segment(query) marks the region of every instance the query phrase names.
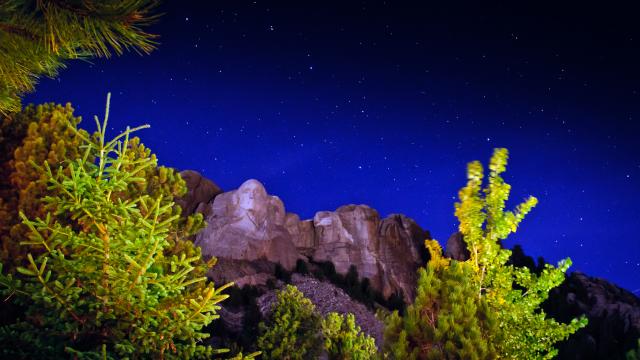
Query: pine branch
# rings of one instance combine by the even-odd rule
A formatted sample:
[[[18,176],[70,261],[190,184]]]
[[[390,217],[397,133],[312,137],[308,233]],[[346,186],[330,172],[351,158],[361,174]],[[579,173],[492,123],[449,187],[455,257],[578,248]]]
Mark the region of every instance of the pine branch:
[[[43,76],[55,77],[67,60],[94,57],[109,57],[114,53],[119,56],[125,51],[133,51],[139,54],[148,54],[155,49],[157,36],[143,30],[159,18],[160,14],[152,14],[158,4],[156,0],[84,1],[61,0],[5,0],[0,2],[0,113],[6,116],[20,109],[20,96],[33,90],[38,79]]]

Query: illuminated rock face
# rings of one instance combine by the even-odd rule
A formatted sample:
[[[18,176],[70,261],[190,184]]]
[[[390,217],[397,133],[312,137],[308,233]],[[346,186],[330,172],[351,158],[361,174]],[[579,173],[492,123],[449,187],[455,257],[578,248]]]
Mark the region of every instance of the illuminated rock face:
[[[206,219],[208,226],[196,236],[195,244],[202,248],[203,255],[239,260],[256,260],[265,259],[275,263],[279,263],[286,269],[290,270],[294,268],[299,255],[291,236],[285,225],[285,215],[284,206],[278,197],[268,195],[262,184],[256,180],[248,180],[236,190],[223,193],[215,197],[214,201],[210,205]]]
[[[286,213],[283,203],[278,197],[267,194],[263,185],[258,180],[248,180],[236,190],[220,194],[203,210],[208,227],[196,236],[196,244],[202,248],[204,255],[227,259],[248,261],[265,260],[282,265],[287,270],[294,270],[297,260],[329,261],[333,263],[338,273],[347,274],[351,265],[355,266],[361,278],[369,278],[372,287],[387,297],[394,293],[399,293],[412,300],[416,277],[416,270],[423,262],[420,252],[428,235],[412,220],[402,215],[393,215],[381,220],[377,211],[365,205],[346,205],[333,212],[326,211],[318,212],[312,220],[301,221],[296,214]]]
[[[406,299],[412,299],[416,280],[416,270],[423,262],[420,249],[424,247],[423,242],[429,235],[424,231],[411,219],[403,215],[393,215],[381,220],[377,211],[365,205],[347,205],[339,208],[334,212],[319,212],[314,216],[315,242],[315,250],[312,257],[316,261],[332,261],[338,273],[346,274],[351,264],[355,266],[361,278],[369,278],[372,287],[387,297],[396,292],[403,294]]]

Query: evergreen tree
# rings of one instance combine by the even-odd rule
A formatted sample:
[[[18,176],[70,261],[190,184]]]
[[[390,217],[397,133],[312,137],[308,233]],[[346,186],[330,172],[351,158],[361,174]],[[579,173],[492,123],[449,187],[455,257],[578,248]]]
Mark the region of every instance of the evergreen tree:
[[[18,214],[20,210],[29,218],[44,217],[46,213],[43,200],[48,191],[47,175],[30,164],[42,164],[46,161],[51,167],[56,168],[68,160],[82,157],[82,138],[90,136],[87,132],[79,129],[75,132],[69,125],[77,127],[82,119],[73,116],[73,110],[69,103],[65,106],[50,104],[36,106],[29,106],[10,117],[4,117],[0,129],[0,142],[3,148],[1,163],[0,182],[1,195],[0,202],[0,259],[5,265],[5,270],[11,270],[18,265],[26,265],[26,252],[24,246],[20,246],[19,242],[26,237],[28,230],[22,223]]]
[[[45,217],[48,212],[42,199],[50,192],[47,176],[30,163],[43,164],[46,160],[53,169],[70,160],[79,158],[83,155],[81,147],[84,138],[89,137],[87,132],[78,128],[82,118],[74,116],[73,109],[70,104],[63,106],[51,103],[37,106],[31,105],[10,117],[5,117],[0,127],[0,143],[5,151],[0,154],[0,189],[2,196],[0,204],[0,259],[5,265],[5,271],[13,272],[16,265],[26,266],[26,252],[38,253],[41,249],[20,245],[20,241],[26,236],[28,229],[21,221],[18,214],[21,210],[28,218]],[[126,197],[135,198],[146,194],[155,197],[162,197],[162,206],[187,193],[186,184],[175,170],[161,166],[155,166],[139,170],[139,176],[145,180],[129,184]],[[187,239],[205,226],[201,213],[185,217],[181,217],[171,229],[168,238],[172,245],[166,249],[167,253],[186,251],[193,256],[192,243]],[[150,158],[157,162],[155,155],[141,143],[139,138],[134,137],[129,140],[129,151],[125,154],[129,159],[128,163],[133,164],[143,158]],[[181,214],[181,208],[175,203],[164,217],[168,218]],[[68,214],[59,214],[56,219],[63,223],[69,223]],[[133,170],[133,165],[125,165],[122,171]]]
[[[72,120],[68,124],[74,135],[82,139],[81,157],[62,160],[55,169],[47,161],[41,166],[32,161],[39,178],[47,178],[48,194],[43,200],[45,216],[30,219],[23,211],[19,214],[29,230],[28,239],[22,243],[29,249],[41,249],[36,253],[27,253],[27,265],[18,267],[16,275],[0,271],[0,292],[4,299],[9,299],[25,308],[25,314],[14,323],[0,327],[1,356],[19,358],[176,358],[209,357],[217,352],[201,342],[210,335],[202,332],[202,328],[217,317],[218,303],[227,297],[222,292],[228,285],[217,288],[203,276],[210,264],[202,263],[199,248],[170,239],[190,227],[182,224],[171,194],[164,186],[149,184],[148,179],[165,180],[171,171],[157,170],[157,159],[137,141],[130,139],[130,134],[138,129],[129,129],[112,140],[106,140],[108,106],[103,124],[96,117],[97,132],[89,138]],[[180,183],[174,183],[176,191],[180,190]]]
[[[124,50],[131,49],[139,53],[150,53],[154,48],[154,36],[141,30],[157,18],[152,13],[158,3],[154,0],[4,0],[0,2],[0,82],[0,114],[18,111],[20,107],[20,96],[27,92],[33,91],[37,78],[41,76],[55,77],[67,60],[94,57],[108,57],[113,53],[120,55]]]
[[[322,345],[321,328],[321,318],[315,311],[314,305],[294,285],[288,285],[282,290],[278,291],[276,301],[273,305],[271,313],[266,321],[259,324],[260,335],[257,343],[258,349],[262,351],[262,358],[268,360],[293,360],[314,359],[320,353]]]
[[[377,348],[374,339],[361,331],[360,327],[356,325],[354,315],[350,313],[344,316],[337,313],[331,312],[322,321],[322,332],[324,339],[324,348],[327,352],[329,359],[334,360],[367,360],[375,358],[377,352]]]
[[[469,164],[467,171],[467,185],[459,191],[459,201],[455,206],[455,214],[460,223],[459,229],[470,252],[469,263],[473,270],[472,277],[475,287],[476,297],[485,298],[490,308],[496,315],[502,336],[493,340],[501,357],[523,359],[550,359],[558,352],[552,346],[586,325],[587,318],[575,319],[568,324],[557,323],[554,319],[548,318],[540,306],[543,301],[547,299],[549,290],[561,284],[571,263],[570,258],[560,262],[557,268],[547,264],[538,275],[525,267],[515,267],[507,263],[512,252],[501,247],[501,241],[517,230],[518,225],[537,203],[537,198],[530,197],[516,207],[515,211],[505,211],[505,203],[509,196],[511,188],[500,176],[506,169],[508,154],[507,149],[496,149],[491,159],[489,167],[490,171],[487,186],[483,188],[483,166],[477,161]]]
[[[425,268],[419,268],[415,301],[408,306],[402,318],[396,310],[387,318],[385,332],[385,352],[389,358],[400,360],[433,359],[497,359],[496,349],[492,341],[498,332],[496,321],[484,298],[478,297],[473,279],[471,263],[452,261],[442,257],[440,247],[435,240],[427,240],[426,244],[431,254],[431,259]]]

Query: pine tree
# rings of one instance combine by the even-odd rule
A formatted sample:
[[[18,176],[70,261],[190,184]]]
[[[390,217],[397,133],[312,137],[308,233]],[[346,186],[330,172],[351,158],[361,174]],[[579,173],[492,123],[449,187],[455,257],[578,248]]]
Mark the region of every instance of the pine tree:
[[[377,348],[374,339],[361,331],[360,327],[356,325],[354,315],[350,313],[346,315],[341,315],[331,311],[322,321],[322,332],[324,339],[324,348],[328,354],[328,358],[332,360],[367,360],[375,358],[377,352]]]
[[[497,323],[484,298],[478,297],[473,279],[471,263],[452,261],[442,257],[440,247],[435,240],[426,240],[426,244],[431,254],[431,259],[425,268],[419,269],[415,301],[409,305],[403,317],[396,310],[386,319],[385,338],[385,353],[392,359],[402,360],[433,359],[496,359],[497,355],[493,340],[498,334]]]
[[[55,77],[62,68],[66,60],[94,57],[108,57],[113,53],[122,54],[124,50],[133,50],[139,53],[150,53],[154,48],[154,36],[142,30],[158,17],[152,14],[158,2],[154,0],[5,0],[0,2],[0,75],[0,114],[6,114],[20,110],[20,95],[33,91],[37,78],[41,76]]]
[[[258,349],[262,350],[262,358],[266,360],[293,360],[314,359],[320,353],[322,345],[321,328],[321,318],[315,311],[314,305],[294,285],[288,285],[282,290],[278,291],[276,301],[272,307],[272,311],[267,320],[259,324],[259,331],[260,335],[257,342]]]
[[[516,207],[515,211],[505,211],[505,203],[509,196],[511,188],[500,175],[506,170],[508,155],[507,149],[496,149],[490,161],[488,185],[482,189],[484,175],[482,165],[476,161],[469,164],[467,171],[467,185],[459,191],[459,201],[455,206],[455,214],[460,223],[459,229],[470,252],[470,258],[467,262],[472,266],[476,297],[485,298],[492,312],[496,314],[502,337],[495,340],[495,345],[501,357],[523,359],[550,359],[558,352],[552,346],[586,325],[586,318],[575,319],[569,324],[558,323],[554,319],[548,318],[540,306],[547,298],[549,290],[561,284],[571,263],[570,259],[561,260],[557,268],[547,264],[538,276],[525,267],[514,267],[508,263],[511,252],[501,247],[501,241],[517,230],[518,225],[537,203],[536,197],[530,197]]]
[[[23,306],[25,314],[14,323],[0,327],[0,356],[19,358],[174,358],[211,357],[216,351],[201,342],[210,335],[202,332],[203,327],[217,318],[218,303],[227,297],[222,292],[228,285],[217,288],[203,276],[212,262],[206,265],[201,258],[199,248],[176,244],[171,235],[176,237],[182,224],[171,194],[162,186],[149,184],[147,180],[157,178],[160,184],[169,171],[157,171],[157,159],[138,142],[130,140],[130,134],[141,128],[129,129],[110,141],[106,139],[108,107],[103,124],[96,117],[97,132],[90,137],[76,127],[77,123],[67,123],[74,134],[82,139],[81,157],[64,160],[54,169],[46,160],[41,167],[32,162],[38,173],[47,179],[48,195],[44,197],[45,216],[30,219],[23,211],[19,214],[29,230],[29,238],[22,243],[30,249],[41,248],[40,252],[27,254],[27,266],[17,267],[17,274],[7,274],[0,269],[0,290],[2,297]],[[151,187],[158,191],[147,193]]]

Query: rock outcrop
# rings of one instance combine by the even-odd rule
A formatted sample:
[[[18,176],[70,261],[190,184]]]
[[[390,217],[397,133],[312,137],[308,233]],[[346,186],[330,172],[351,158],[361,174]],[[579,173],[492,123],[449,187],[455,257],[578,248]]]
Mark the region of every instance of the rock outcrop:
[[[182,208],[184,214],[192,214],[197,211],[204,212],[207,206],[217,195],[222,193],[222,189],[212,181],[204,177],[198,172],[190,170],[185,170],[180,172],[181,177],[185,180],[188,191],[182,198],[175,200]]]
[[[299,255],[289,232],[285,226],[286,216],[283,203],[278,197],[268,195],[263,185],[256,180],[251,179],[242,184],[239,189],[218,195],[209,206],[207,220],[208,226],[196,236],[195,244],[202,248],[203,255],[235,260],[246,260],[250,261],[265,259],[272,262],[281,264],[284,268],[290,270],[294,268]]]
[[[551,292],[549,298],[544,305],[545,311],[552,317],[565,322],[584,314],[590,320],[586,328],[580,330],[566,341],[560,344],[558,359],[623,359],[626,352],[637,347],[637,341],[640,337],[640,299],[633,294],[603,279],[591,277],[576,271],[567,276],[565,282]]]
[[[351,266],[355,266],[360,278],[369,278],[372,287],[387,297],[395,293],[401,294],[407,299],[412,299],[417,269],[425,261],[423,241],[430,236],[411,219],[403,215],[392,215],[382,220],[376,210],[364,205],[349,205],[341,207],[333,212],[326,211],[318,212],[312,220],[301,221],[297,214],[287,213],[279,197],[268,195],[263,185],[256,180],[247,180],[239,189],[217,195],[205,211],[208,227],[196,236],[196,244],[202,247],[204,256],[215,256],[221,259],[243,261],[267,260],[279,264],[286,270],[292,270],[299,259],[311,259],[316,262],[331,261],[339,274],[346,274]],[[253,270],[226,276],[240,278],[251,277],[250,284],[261,279]]]
[[[466,246],[463,239],[462,233],[456,232],[451,235],[447,241],[444,254],[445,256],[455,260],[462,261],[469,259],[470,255],[469,251]]]
[[[351,266],[355,266],[361,278],[368,278],[373,288],[380,291],[386,298],[395,292],[401,293],[407,299],[413,299],[417,268],[425,261],[421,252],[425,238],[430,236],[412,220],[402,215],[392,215],[382,220],[376,210],[364,205],[348,205],[339,208],[334,212],[323,211],[316,214],[313,221],[315,232],[315,250],[312,256],[315,261],[332,261],[338,273],[346,274]]]

